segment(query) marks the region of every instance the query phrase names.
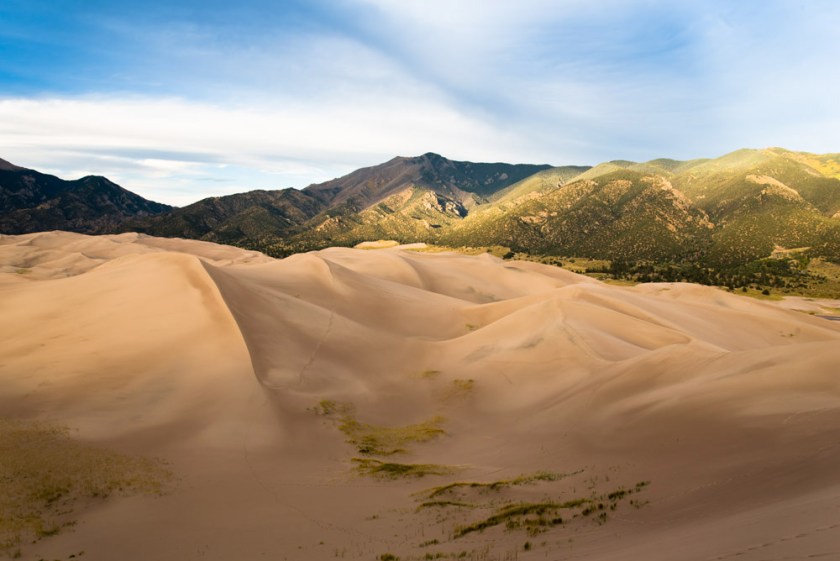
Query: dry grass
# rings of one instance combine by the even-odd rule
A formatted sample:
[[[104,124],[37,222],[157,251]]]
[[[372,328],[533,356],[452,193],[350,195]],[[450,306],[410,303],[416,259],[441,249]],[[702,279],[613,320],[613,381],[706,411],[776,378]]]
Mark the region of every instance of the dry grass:
[[[455,482],[442,486],[429,489],[422,493],[429,499],[457,491],[469,489],[481,491],[499,491],[505,488],[532,484],[540,482],[548,482],[557,481],[572,476],[580,474],[583,470],[565,474],[561,473],[543,471],[516,477],[511,479],[494,481],[486,483],[480,482]]]
[[[451,385],[443,392],[443,401],[449,401],[468,396],[475,389],[475,381],[472,379],[457,379],[452,380]]]
[[[338,429],[348,437],[347,442],[355,446],[358,453],[368,456],[388,456],[405,452],[409,444],[426,442],[446,434],[441,427],[444,421],[443,417],[437,416],[420,423],[394,427],[370,424],[359,421],[355,415],[355,409],[352,404],[336,402],[331,400],[322,400],[315,407],[308,409],[318,415],[331,418],[337,425]],[[438,371],[425,371],[431,377],[437,376]]]
[[[427,369],[412,375],[412,377],[425,380],[433,380],[439,377],[443,373],[439,370],[433,369]]]
[[[405,447],[412,443],[422,443],[446,434],[440,426],[444,421],[443,417],[438,416],[421,423],[403,426],[392,427],[375,425],[360,422],[351,416],[347,415],[342,418],[338,428],[348,437],[348,442],[356,446],[358,452],[363,455],[388,456],[406,451]]]
[[[450,467],[436,464],[408,464],[388,462],[367,458],[353,458],[352,460],[356,465],[356,470],[360,475],[389,479],[396,479],[410,477],[417,478],[434,475],[438,476],[451,474],[454,469]]]
[[[0,419],[0,553],[19,557],[21,544],[59,533],[63,528],[74,524],[74,512],[87,504],[113,495],[150,494],[163,494],[172,475],[160,460],[133,457],[84,444],[72,439],[68,428],[41,422],[4,419]]]
[[[591,517],[600,525],[608,520],[608,511],[615,511],[619,502],[642,490],[649,485],[650,481],[643,481],[630,488],[619,488],[605,495],[575,498],[571,500],[557,501],[525,502],[510,504],[497,509],[490,516],[456,528],[453,537],[457,539],[474,532],[482,532],[486,529],[504,524],[507,530],[525,529],[529,535],[535,535],[555,526],[563,524],[574,518]],[[560,511],[570,511],[564,516],[560,516]]]
[[[413,443],[424,443],[447,433],[440,427],[444,421],[443,417],[437,416],[420,423],[394,427],[369,424],[356,419],[354,405],[325,400],[310,410],[319,415],[330,417],[340,431],[347,435],[347,442],[356,447],[356,452],[368,458],[352,458],[352,462],[356,464],[355,470],[359,475],[390,479],[406,477],[423,477],[427,475],[443,475],[452,473],[454,468],[435,464],[410,464],[391,462],[370,458],[370,456],[386,457],[407,452],[407,446]]]

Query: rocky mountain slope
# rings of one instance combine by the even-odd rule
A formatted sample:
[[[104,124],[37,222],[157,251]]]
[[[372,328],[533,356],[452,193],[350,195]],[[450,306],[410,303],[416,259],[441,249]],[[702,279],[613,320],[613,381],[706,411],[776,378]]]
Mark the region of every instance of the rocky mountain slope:
[[[371,237],[427,238],[430,230],[451,224],[469,213],[469,209],[486,202],[492,195],[549,166],[474,163],[453,161],[431,153],[412,158],[398,157],[383,164],[357,170],[343,177],[297,190],[257,191],[216,198],[205,199],[161,217],[131,221],[122,231],[138,231],[154,235],[187,237],[262,248],[279,243],[284,247],[304,250],[338,244],[345,245]]]

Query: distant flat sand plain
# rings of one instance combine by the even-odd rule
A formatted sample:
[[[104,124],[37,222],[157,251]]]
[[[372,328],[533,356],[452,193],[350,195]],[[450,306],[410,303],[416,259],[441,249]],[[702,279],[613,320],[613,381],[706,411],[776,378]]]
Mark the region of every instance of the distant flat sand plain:
[[[111,497],[84,507],[75,526],[22,548],[25,559],[63,559],[84,550],[81,559],[226,560],[418,559],[725,560],[840,559],[840,323],[707,287],[686,284],[608,285],[551,266],[447,253],[429,254],[398,247],[370,250],[336,248],[274,260],[257,253],[195,241],[161,239],[133,234],[95,237],[55,232],[0,238],[0,417],[53,422],[71,427],[75,439],[122,453],[165,459],[176,478],[165,496]]]

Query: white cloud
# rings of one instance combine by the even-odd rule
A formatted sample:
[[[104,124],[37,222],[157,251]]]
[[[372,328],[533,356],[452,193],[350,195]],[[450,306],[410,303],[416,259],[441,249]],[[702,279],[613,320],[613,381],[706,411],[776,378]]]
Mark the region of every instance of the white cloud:
[[[526,140],[461,114],[433,100],[415,98],[355,100],[311,103],[280,104],[276,107],[231,108],[176,99],[143,99],[78,98],[74,99],[0,99],[0,153],[6,160],[65,176],[92,173],[107,175],[127,188],[157,200],[183,204],[205,196],[256,188],[302,187],[311,182],[326,180],[365,165],[373,165],[397,155],[411,156],[434,150],[458,159],[531,160],[537,150]],[[222,179],[208,193],[206,179]],[[232,167],[246,171],[239,180],[232,176]],[[187,202],[183,191],[188,188],[194,191]]]

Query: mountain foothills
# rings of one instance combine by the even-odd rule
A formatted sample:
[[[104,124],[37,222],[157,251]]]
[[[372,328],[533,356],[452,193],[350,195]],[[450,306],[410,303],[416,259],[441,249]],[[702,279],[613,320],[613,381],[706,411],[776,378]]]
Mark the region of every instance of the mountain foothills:
[[[603,272],[640,280],[690,280],[738,287],[760,277],[769,286],[788,286],[812,257],[840,263],[840,154],[818,155],[772,148],[759,150],[743,149],[718,158],[686,161],[660,159],[642,163],[614,161],[593,167],[491,164],[452,161],[432,153],[412,158],[398,157],[380,165],[361,169],[341,178],[299,190],[256,191],[205,199],[183,208],[172,208],[145,200],[98,176],[68,182],[3,162],[0,172],[0,198],[3,202],[0,231],[11,234],[54,229],[91,233],[134,231],[158,236],[192,238],[258,249],[276,257],[331,246],[351,246],[367,240],[386,239],[461,247],[499,246],[509,253],[608,260]]]

